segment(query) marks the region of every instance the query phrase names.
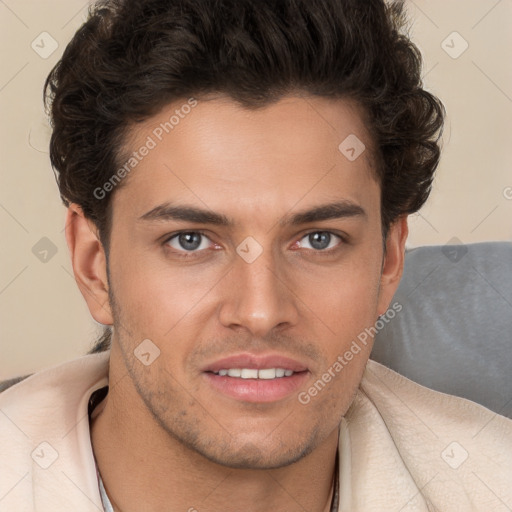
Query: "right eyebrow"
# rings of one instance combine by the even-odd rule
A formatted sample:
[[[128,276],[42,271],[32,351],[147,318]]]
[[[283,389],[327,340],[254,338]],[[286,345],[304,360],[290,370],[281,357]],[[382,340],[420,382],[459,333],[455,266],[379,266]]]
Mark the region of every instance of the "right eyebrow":
[[[208,224],[224,226],[232,226],[233,222],[224,215],[208,210],[186,205],[182,206],[173,205],[169,203],[164,203],[143,214],[138,220],[141,221],[157,221],[162,222],[176,220],[204,224]]]

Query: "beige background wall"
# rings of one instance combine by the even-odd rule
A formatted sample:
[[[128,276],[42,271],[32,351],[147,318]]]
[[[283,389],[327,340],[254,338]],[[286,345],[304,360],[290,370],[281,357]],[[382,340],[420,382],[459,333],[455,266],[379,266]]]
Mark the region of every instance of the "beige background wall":
[[[86,13],[87,2],[76,0],[0,0],[0,35],[1,41],[0,94],[1,125],[0,130],[1,181],[0,192],[0,379],[49,366],[85,353],[98,331],[74,282],[63,231],[64,207],[60,201],[47,154],[49,133],[42,109],[42,83]],[[448,112],[443,157],[431,199],[421,212],[411,218],[409,246],[444,244],[454,237],[465,243],[489,240],[512,240],[512,30],[512,0],[407,0],[413,23],[412,36],[425,56],[425,81],[428,88],[443,99]],[[47,249],[46,262],[35,255]]]

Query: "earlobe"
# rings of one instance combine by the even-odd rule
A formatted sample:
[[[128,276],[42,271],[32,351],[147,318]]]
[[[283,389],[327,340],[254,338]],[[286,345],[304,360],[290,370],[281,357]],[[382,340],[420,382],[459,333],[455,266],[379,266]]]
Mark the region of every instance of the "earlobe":
[[[108,294],[107,262],[105,252],[97,233],[97,229],[93,222],[85,217],[79,204],[71,203],[66,213],[66,238],[71,258],[75,279],[93,317],[98,322],[105,325],[113,325],[113,319]]]
[[[386,254],[384,258],[380,284],[380,288],[378,308],[378,316],[382,315],[386,312],[397,289],[403,272],[405,253],[405,245],[408,234],[408,229],[407,216],[403,216],[393,223],[390,227],[386,241]]]

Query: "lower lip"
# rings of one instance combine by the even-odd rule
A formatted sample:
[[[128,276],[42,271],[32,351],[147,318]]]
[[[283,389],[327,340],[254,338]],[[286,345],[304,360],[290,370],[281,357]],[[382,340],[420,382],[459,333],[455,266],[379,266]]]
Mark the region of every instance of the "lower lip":
[[[291,395],[299,389],[304,383],[308,377],[309,371],[295,373],[289,377],[284,377],[272,379],[245,379],[218,375],[210,372],[204,374],[211,386],[216,390],[236,400],[255,403],[268,403],[277,401],[285,398]]]

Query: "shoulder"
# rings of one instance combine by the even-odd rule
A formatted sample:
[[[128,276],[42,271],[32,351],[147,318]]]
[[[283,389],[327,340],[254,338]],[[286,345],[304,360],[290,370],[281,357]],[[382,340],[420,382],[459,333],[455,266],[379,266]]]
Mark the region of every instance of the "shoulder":
[[[10,510],[61,510],[65,504],[75,510],[88,510],[91,502],[99,499],[89,430],[88,403],[92,393],[108,384],[109,352],[84,356],[36,373],[14,384],[0,394],[0,474],[5,475],[0,484],[0,494]],[[84,491],[89,498],[82,507],[77,505],[84,499]],[[68,479],[73,474],[73,480]]]
[[[465,399],[431,390],[404,377],[380,364],[369,360],[358,393],[346,416],[347,426],[350,433],[352,455],[362,456],[369,464],[380,466],[375,477],[397,482],[404,479],[415,483],[425,502],[446,511],[457,510],[498,510],[505,503],[512,503],[510,484],[512,480],[512,420],[499,415],[480,405]]]
[[[68,396],[72,396],[87,388],[91,382],[108,374],[109,351],[96,354],[90,354],[45,369],[35,373],[6,380],[0,383],[0,407],[15,404],[19,407],[23,407],[23,399],[30,400],[36,398],[42,404],[48,401],[57,401]]]

